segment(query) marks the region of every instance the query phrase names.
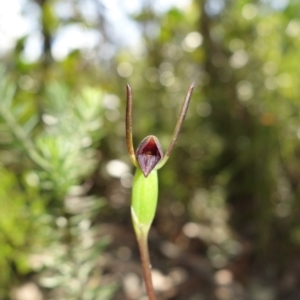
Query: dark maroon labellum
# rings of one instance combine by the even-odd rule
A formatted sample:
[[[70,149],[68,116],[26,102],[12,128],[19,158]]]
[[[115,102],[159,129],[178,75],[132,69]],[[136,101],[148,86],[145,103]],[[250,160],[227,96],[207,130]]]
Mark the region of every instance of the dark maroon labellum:
[[[137,160],[142,171],[145,177],[147,177],[161,159],[163,156],[163,152],[160,144],[158,140],[155,136],[151,135],[144,138],[138,147],[136,152]]]

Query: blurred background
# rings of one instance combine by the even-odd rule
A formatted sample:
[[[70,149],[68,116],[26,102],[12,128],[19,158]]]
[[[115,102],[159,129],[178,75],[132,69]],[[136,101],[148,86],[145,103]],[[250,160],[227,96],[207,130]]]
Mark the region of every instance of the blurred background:
[[[16,300],[145,300],[139,256],[130,218],[130,197],[133,172],[125,142],[125,84],[131,84],[134,100],[133,119],[135,147],[146,135],[155,134],[166,150],[172,134],[180,106],[190,82],[195,81],[196,85],[189,111],[176,146],[166,166],[159,171],[160,189],[158,210],[149,239],[154,281],[159,300],[300,300],[300,106],[299,69],[300,33],[300,2],[296,0],[169,0],[165,1],[151,0],[9,0],[0,2],[0,298]]]

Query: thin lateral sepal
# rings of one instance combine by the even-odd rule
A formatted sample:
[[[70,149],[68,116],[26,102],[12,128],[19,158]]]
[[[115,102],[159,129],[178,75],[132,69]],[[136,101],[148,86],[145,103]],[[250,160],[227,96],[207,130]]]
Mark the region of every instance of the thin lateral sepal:
[[[138,167],[138,163],[136,157],[133,144],[132,129],[132,93],[131,88],[129,84],[127,84],[126,87],[127,94],[126,103],[126,140],[128,152],[131,160],[134,165],[134,166]]]
[[[167,161],[169,158],[177,140],[178,136],[185,118],[188,108],[195,85],[195,82],[192,82],[187,92],[183,103],[180,112],[172,137],[170,144],[163,158],[156,168],[157,169],[161,168]]]

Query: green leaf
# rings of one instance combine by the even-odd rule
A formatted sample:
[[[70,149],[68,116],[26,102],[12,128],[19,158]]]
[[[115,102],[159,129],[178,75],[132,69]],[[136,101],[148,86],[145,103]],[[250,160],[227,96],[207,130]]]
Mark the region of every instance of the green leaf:
[[[24,132],[25,130],[28,135],[32,130],[33,130],[38,123],[39,121],[39,119],[37,115],[32,115],[26,122],[23,126]]]

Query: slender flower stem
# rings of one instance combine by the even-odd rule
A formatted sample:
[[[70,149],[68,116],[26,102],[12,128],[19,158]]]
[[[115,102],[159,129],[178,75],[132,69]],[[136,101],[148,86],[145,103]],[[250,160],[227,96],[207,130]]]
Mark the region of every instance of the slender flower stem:
[[[139,248],[142,266],[144,280],[146,288],[147,293],[149,300],[156,300],[156,298],[153,286],[151,272],[151,266],[148,248],[148,243],[147,238],[148,234],[141,231],[141,234],[139,234],[137,239]]]

